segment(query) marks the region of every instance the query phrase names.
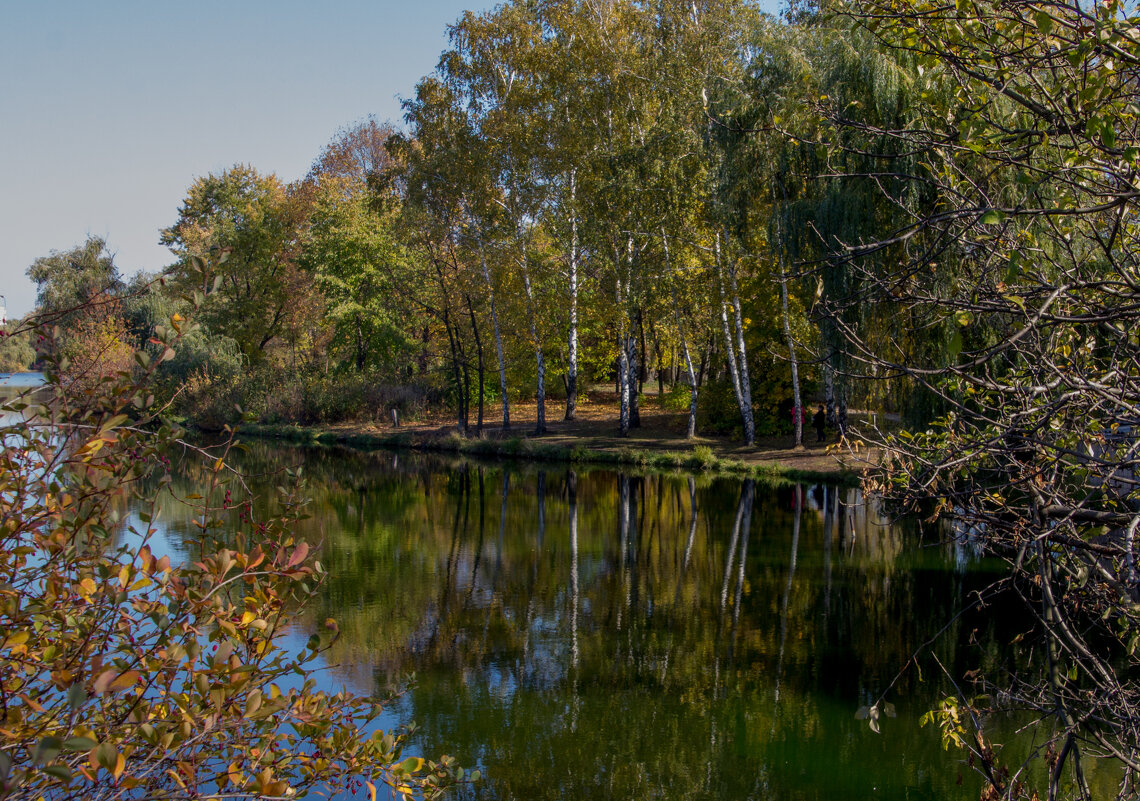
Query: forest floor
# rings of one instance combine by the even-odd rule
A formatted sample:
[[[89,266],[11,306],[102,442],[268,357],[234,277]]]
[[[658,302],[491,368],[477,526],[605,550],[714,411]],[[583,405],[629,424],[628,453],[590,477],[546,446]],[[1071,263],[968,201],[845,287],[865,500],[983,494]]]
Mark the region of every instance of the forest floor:
[[[641,396],[641,425],[622,438],[618,433],[618,404],[615,392],[592,390],[579,400],[576,420],[564,421],[564,400],[546,402],[546,435],[533,437],[537,415],[536,403],[513,403],[510,408],[511,428],[502,429],[500,404],[488,404],[484,411],[485,424],[480,439],[492,441],[526,438],[529,442],[549,448],[595,452],[616,456],[620,454],[690,454],[703,445],[722,463],[753,468],[770,468],[782,472],[825,474],[858,474],[878,462],[878,453],[850,442],[840,443],[834,430],[828,430],[826,440],[818,444],[815,430],[805,424],[803,450],[794,448],[794,435],[758,438],[753,446],[744,445],[738,438],[708,434],[686,439],[687,414],[663,409],[654,394]],[[390,423],[353,423],[321,427],[339,440],[352,440],[364,436],[383,440],[398,435],[411,440],[410,445],[430,447],[433,441],[445,442],[458,432],[454,413],[438,410],[395,427]],[[471,409],[469,437],[476,438],[477,409]],[[853,412],[852,423],[859,423],[861,415]]]

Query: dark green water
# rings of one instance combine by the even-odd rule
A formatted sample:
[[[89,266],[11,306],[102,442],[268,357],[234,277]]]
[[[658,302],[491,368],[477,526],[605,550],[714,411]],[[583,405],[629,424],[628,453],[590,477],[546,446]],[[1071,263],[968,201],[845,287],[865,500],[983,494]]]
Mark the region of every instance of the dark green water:
[[[978,667],[996,673],[1016,659],[1006,646],[1020,626],[1014,603],[956,615],[996,574],[963,547],[922,541],[913,526],[889,526],[851,490],[818,485],[772,489],[728,479],[588,471],[573,475],[565,468],[272,447],[255,441],[242,461],[247,472],[268,474],[283,464],[304,465],[312,504],[301,534],[321,547],[331,578],[309,620],[336,617],[343,635],[328,658],[337,665],[329,679],[377,693],[414,671],[417,681],[393,710],[389,722],[415,720],[425,755],[451,754],[486,777],[469,797],[494,799],[977,799],[981,783],[954,752],[944,752],[937,729],[918,722],[950,689],[929,653],[911,664],[888,695],[899,711],[876,735],[854,712],[880,695],[923,643],[945,628],[931,650],[955,679]],[[277,476],[250,479],[255,490],[281,483]],[[175,541],[189,531],[173,517],[168,535]]]

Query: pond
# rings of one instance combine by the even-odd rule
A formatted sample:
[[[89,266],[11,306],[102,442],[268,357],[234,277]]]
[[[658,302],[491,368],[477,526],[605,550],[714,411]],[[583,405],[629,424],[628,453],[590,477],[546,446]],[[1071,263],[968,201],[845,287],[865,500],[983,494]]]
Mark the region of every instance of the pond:
[[[564,466],[467,461],[401,454],[299,449],[253,442],[241,460],[256,494],[268,496],[282,465],[303,465],[312,501],[300,534],[317,545],[331,576],[307,624],[335,617],[343,634],[329,654],[327,682],[378,695],[415,673],[415,681],[390,711],[386,723],[416,721],[418,744],[426,755],[453,754],[464,766],[481,768],[486,779],[462,794],[478,799],[973,799],[982,783],[920,718],[951,690],[939,663],[958,681],[969,670],[1015,668],[1019,655],[1006,646],[1020,630],[1022,614],[1014,602],[973,609],[971,594],[993,583],[1000,566],[978,558],[967,545],[922,538],[915,523],[890,524],[853,489],[821,485],[765,486],[728,478],[568,469]],[[885,692],[897,711],[877,735],[855,712]],[[164,516],[172,546],[189,548],[194,530],[175,508]]]

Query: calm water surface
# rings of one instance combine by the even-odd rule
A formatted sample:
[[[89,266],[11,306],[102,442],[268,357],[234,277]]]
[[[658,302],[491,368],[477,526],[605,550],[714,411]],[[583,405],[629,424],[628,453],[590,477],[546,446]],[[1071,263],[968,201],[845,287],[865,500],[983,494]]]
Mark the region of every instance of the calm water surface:
[[[425,755],[453,754],[486,777],[465,795],[482,799],[977,799],[980,784],[955,753],[944,753],[937,730],[918,721],[950,689],[929,655],[911,663],[888,696],[899,712],[875,735],[854,712],[880,695],[923,643],[945,627],[932,651],[956,678],[972,669],[998,670],[1015,659],[1003,646],[1020,630],[1013,604],[958,614],[996,571],[963,546],[922,541],[914,527],[887,525],[853,490],[821,485],[773,488],[722,478],[623,474],[599,470],[570,472],[566,468],[287,448],[254,442],[242,460],[255,489],[282,483],[272,472],[283,464],[304,466],[312,503],[301,534],[321,547],[331,578],[308,622],[336,617],[343,635],[330,654],[330,679],[360,691],[380,693],[415,672],[416,680],[386,722],[415,720]],[[191,527],[168,515],[169,538],[191,537]]]

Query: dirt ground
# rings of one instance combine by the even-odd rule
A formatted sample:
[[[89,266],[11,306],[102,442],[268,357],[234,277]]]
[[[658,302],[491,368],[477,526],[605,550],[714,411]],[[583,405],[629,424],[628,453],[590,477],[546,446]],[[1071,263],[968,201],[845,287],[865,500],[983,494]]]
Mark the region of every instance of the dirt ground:
[[[616,393],[592,390],[587,397],[580,397],[576,420],[564,421],[565,401],[548,401],[546,405],[547,432],[540,441],[569,447],[580,446],[595,450],[639,449],[649,451],[688,451],[698,446],[708,446],[718,457],[753,464],[775,464],[785,468],[824,472],[842,470],[861,472],[876,461],[877,453],[849,444],[840,444],[833,430],[824,443],[816,443],[816,431],[806,424],[804,432],[805,449],[795,450],[793,436],[759,438],[753,447],[719,435],[698,436],[692,440],[686,439],[687,414],[663,410],[654,395],[641,396],[641,427],[632,429],[627,437],[618,436],[618,404]],[[501,405],[488,405],[484,411],[485,421],[482,436],[492,439],[534,435],[538,406],[533,402],[510,405],[511,428],[505,431],[501,426]],[[457,430],[457,422],[452,413],[435,412],[415,421],[401,424],[400,429],[418,436],[444,436]],[[397,430],[390,425],[358,424],[334,427],[338,429],[389,435]],[[471,435],[475,435],[477,408],[472,408],[470,417]]]

